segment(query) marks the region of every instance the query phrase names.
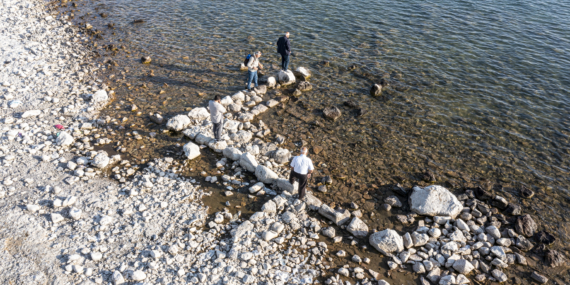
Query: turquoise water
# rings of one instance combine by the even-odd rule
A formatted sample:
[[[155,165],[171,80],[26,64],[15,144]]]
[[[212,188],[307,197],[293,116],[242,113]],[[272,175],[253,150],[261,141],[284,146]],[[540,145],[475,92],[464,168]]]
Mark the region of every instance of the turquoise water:
[[[385,182],[395,182],[393,176],[409,178],[430,168],[438,176],[469,186],[474,181],[485,180],[514,187],[523,184],[568,197],[570,145],[570,99],[568,91],[570,84],[570,3],[561,1],[434,1],[197,1],[101,0],[87,3],[74,13],[78,22],[88,22],[103,31],[106,40],[133,51],[131,55],[119,54],[120,66],[130,68],[125,80],[149,82],[149,90],[116,90],[120,99],[136,97],[150,103],[164,82],[169,86],[166,101],[157,108],[167,115],[182,112],[184,108],[203,104],[205,98],[216,94],[227,95],[243,88],[245,75],[236,68],[246,54],[259,50],[270,72],[276,71],[280,62],[274,43],[285,31],[290,31],[293,51],[292,67],[305,66],[313,72],[313,92],[303,93],[301,115],[318,117],[322,108],[328,105],[340,106],[347,98],[356,101],[369,112],[357,118],[348,108],[337,122],[327,124],[328,134],[341,144],[330,148],[323,160],[336,166],[337,174],[350,174],[356,168],[362,168],[369,176],[356,178],[353,183],[370,183],[377,178]],[[303,139],[301,133],[312,143],[326,144],[331,141],[306,135],[316,132],[309,126],[301,126],[286,114],[278,116],[270,113],[261,118],[295,140]],[[371,97],[368,91],[372,83],[379,83],[382,78],[390,83],[380,98]],[[141,66],[137,60],[142,55],[153,55],[153,66]],[[104,27],[110,22],[115,24],[115,31]],[[146,23],[132,24],[134,19],[144,19]],[[147,77],[150,68],[156,72],[155,77]],[[133,122],[148,123],[142,118],[133,118]],[[103,12],[109,14],[105,19],[96,15]]]

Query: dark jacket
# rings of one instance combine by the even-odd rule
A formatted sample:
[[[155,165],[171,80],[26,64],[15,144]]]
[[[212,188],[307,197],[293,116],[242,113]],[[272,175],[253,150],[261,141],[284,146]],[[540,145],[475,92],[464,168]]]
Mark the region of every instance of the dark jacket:
[[[277,43],[277,52],[281,54],[282,55],[288,55],[291,53],[290,42],[288,37],[284,36],[280,38],[279,39]]]

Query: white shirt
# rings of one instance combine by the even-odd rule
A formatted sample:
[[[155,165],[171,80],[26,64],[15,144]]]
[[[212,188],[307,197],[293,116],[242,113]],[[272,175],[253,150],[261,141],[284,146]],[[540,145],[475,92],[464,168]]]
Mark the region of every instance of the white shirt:
[[[214,123],[221,123],[223,120],[223,114],[226,113],[226,109],[219,103],[213,100],[209,102],[209,104],[211,117],[211,121]]]
[[[313,170],[314,168],[312,161],[312,160],[302,153],[301,155],[294,157],[291,163],[291,167],[293,167],[295,172],[304,175],[308,174],[308,170]]]

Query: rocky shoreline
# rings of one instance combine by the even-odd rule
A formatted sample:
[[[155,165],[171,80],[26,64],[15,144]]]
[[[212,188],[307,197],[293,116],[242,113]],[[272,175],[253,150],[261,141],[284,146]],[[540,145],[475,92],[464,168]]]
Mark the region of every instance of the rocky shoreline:
[[[210,214],[201,199],[212,193],[198,181],[178,174],[184,166],[171,157],[156,159],[145,165],[94,149],[112,142],[107,137],[120,122],[111,118],[98,118],[98,112],[113,98],[113,91],[97,77],[107,68],[95,63],[84,46],[89,41],[80,30],[63,19],[56,19],[45,11],[43,2],[5,0],[0,8],[1,54],[2,126],[0,209],[4,214],[0,222],[0,279],[2,283],[33,284],[311,284],[323,281],[328,284],[389,284],[391,271],[407,270],[417,273],[422,284],[462,284],[488,281],[507,282],[503,269],[512,264],[526,265],[525,252],[536,246],[547,244],[551,235],[543,232],[541,241],[534,220],[501,197],[493,197],[484,191],[468,191],[456,197],[443,187],[433,186],[403,191],[404,203],[396,196],[385,198],[384,210],[408,204],[412,213],[396,218],[405,225],[418,227],[413,231],[402,235],[391,229],[369,229],[356,202],[351,211],[327,205],[310,193],[304,201],[295,200],[296,186],[287,181],[291,150],[279,146],[286,138],[276,134],[274,143],[265,141],[271,134],[269,126],[253,118],[289,99],[263,101],[261,96],[270,88],[296,84],[296,77],[303,79],[294,92],[311,90],[309,70],[300,68],[296,74],[280,72],[254,92],[237,92],[221,101],[233,112],[227,115],[225,141],[213,142],[207,108],[198,108],[166,119],[155,113],[150,119],[172,131],[181,132],[192,141],[180,147],[188,159],[195,159],[206,147],[224,156],[217,161],[218,175],[206,176],[206,182],[224,185],[226,197],[245,190],[252,196],[272,197],[247,220],[226,210]],[[333,265],[328,244],[342,242],[344,237],[336,231],[350,232],[351,245],[367,248],[366,241],[377,251],[369,250],[371,255],[383,254],[391,258],[386,276],[373,270],[370,257],[354,255],[351,264]],[[551,266],[567,266],[564,254],[548,250],[546,262]],[[328,119],[335,120],[341,113],[337,107],[323,113]],[[545,284],[549,280],[538,271],[527,277]],[[326,176],[318,189],[323,192],[333,179]],[[433,209],[434,200],[449,207]],[[133,140],[143,139],[139,133],[131,132]],[[334,255],[343,257],[347,253],[340,249]],[[486,201],[510,216],[506,217]],[[109,174],[120,183],[105,178]],[[418,214],[428,216],[420,221]],[[252,174],[257,179],[246,181]]]

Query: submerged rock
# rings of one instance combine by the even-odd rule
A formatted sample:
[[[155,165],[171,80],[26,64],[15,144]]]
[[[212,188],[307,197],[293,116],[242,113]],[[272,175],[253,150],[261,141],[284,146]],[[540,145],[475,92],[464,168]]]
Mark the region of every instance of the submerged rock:
[[[312,90],[312,84],[307,81],[303,81],[298,84],[297,89],[303,92],[304,92]]]
[[[142,57],[141,58],[141,63],[144,64],[150,64],[152,60],[150,56],[144,56]],[[137,23],[136,21],[135,19],[135,23]]]
[[[548,245],[553,243],[556,239],[556,238],[549,233],[544,231],[541,231],[535,234],[535,240],[541,243],[547,244]]]
[[[566,259],[564,255],[558,251],[554,250],[548,250],[545,256],[545,261],[549,266],[554,267],[562,266],[566,265]]]
[[[341,111],[336,106],[332,106],[324,109],[323,112],[324,117],[330,120],[335,121],[341,116]]]
[[[382,93],[382,86],[377,84],[375,84],[371,87],[370,91],[370,95],[373,96],[380,96]]]
[[[154,113],[156,114],[151,114],[150,116],[150,120],[155,123],[158,124],[162,124],[164,120],[164,119],[160,114]]]
[[[463,207],[462,205],[456,197],[444,187],[436,185],[432,185],[424,188],[417,186],[414,187],[412,193],[409,198],[409,203],[412,211],[420,215],[435,216],[448,216],[454,218],[462,211]]]
[[[515,228],[517,232],[517,233],[523,235],[527,237],[532,237],[536,231],[537,229],[537,225],[530,215],[526,214],[527,215],[519,216],[515,224]]]
[[[535,193],[531,190],[526,187],[527,186],[522,185],[520,191],[521,196],[524,198],[529,199],[533,197]]]

